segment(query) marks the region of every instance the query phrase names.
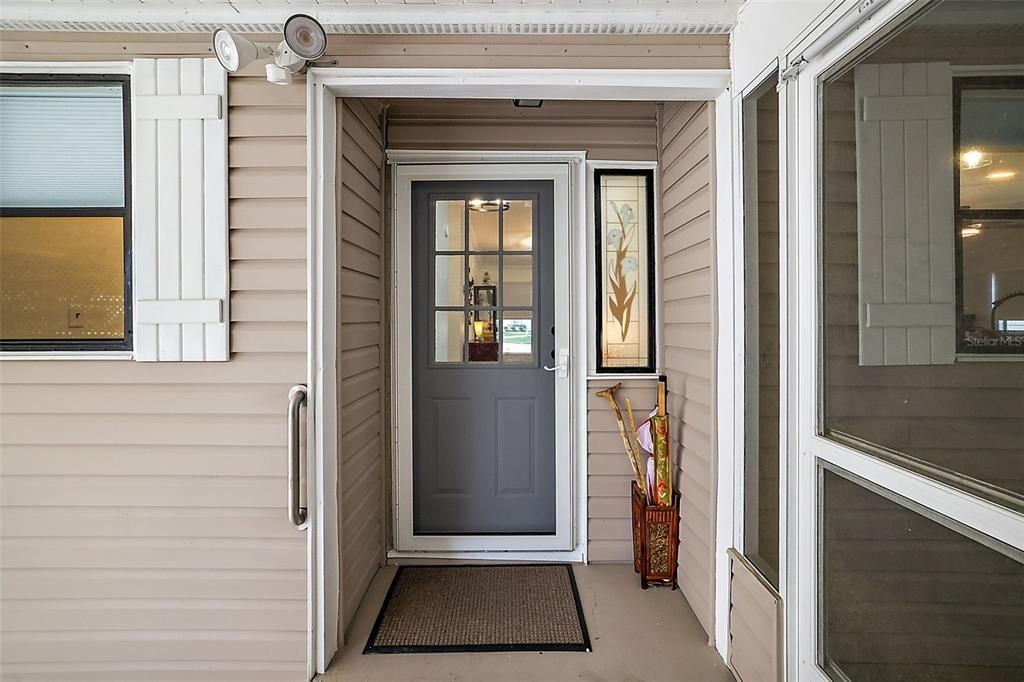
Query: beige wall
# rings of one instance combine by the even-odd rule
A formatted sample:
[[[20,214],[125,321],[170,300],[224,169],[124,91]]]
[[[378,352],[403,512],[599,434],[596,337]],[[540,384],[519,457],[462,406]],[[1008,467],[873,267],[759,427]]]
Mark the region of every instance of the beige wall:
[[[384,135],[380,100],[338,100],[337,111],[339,134],[338,202],[339,324],[339,398],[338,402],[341,583],[341,630],[347,629],[377,569],[384,561],[386,518],[386,461],[389,454],[384,433],[383,407],[388,383],[383,307],[386,289],[386,273],[384,233]]]
[[[549,101],[539,108],[515,108],[509,100],[397,100],[392,101],[388,116],[388,145],[389,149],[506,150],[556,150],[587,151],[589,159],[622,160],[657,160],[655,103],[633,102],[595,102]]]
[[[289,385],[305,381],[305,93],[302,81],[287,87],[267,85],[259,67],[250,67],[229,83],[232,360],[226,363],[144,364],[129,362],[6,362],[0,365],[0,441],[3,445],[3,597],[8,600],[0,617],[6,670],[65,679],[85,669],[104,679],[154,677],[159,669],[176,670],[178,680],[215,674],[221,679],[296,679],[305,673],[305,538],[288,526],[283,509],[285,422],[281,413]],[[327,53],[345,66],[592,68],[728,68],[728,36],[333,36]],[[550,101],[539,114],[521,110],[493,119],[487,114],[416,136],[415,113],[398,100],[393,147],[435,146],[441,140],[481,148],[522,148],[531,134],[530,149],[588,149],[592,159],[658,159],[654,105],[614,103],[589,106],[582,124],[560,120],[561,104]],[[22,33],[0,35],[3,59],[106,60],[145,56],[212,55],[206,35]],[[628,561],[628,473],[605,457],[593,461],[594,558]],[[352,368],[352,381],[342,387],[341,429],[363,416],[373,422],[374,383],[360,387],[354,379],[374,355],[373,320],[360,321],[354,307],[340,314],[342,325],[363,325],[365,346],[342,346],[343,373]],[[344,494],[347,486],[385,475],[386,453],[374,462],[372,434],[356,444],[355,430],[341,441],[341,458],[352,452],[351,464],[340,468],[343,511],[361,519],[358,506],[372,504]],[[379,552],[372,513],[364,524],[340,529],[342,541],[358,548],[341,570],[349,585],[363,585]],[[670,374],[677,420],[675,438],[697,439],[690,403],[701,390],[683,385],[710,370],[691,367]],[[371,316],[375,293],[359,294],[357,279],[373,288],[373,278],[342,275],[341,290]],[[362,594],[346,588],[341,613],[348,619]],[[712,497],[695,497],[693,515],[708,518]],[[711,452],[706,445],[682,447],[684,474],[691,471],[688,451]],[[341,236],[348,242],[371,236],[357,229]],[[707,286],[700,274],[690,279],[700,292]],[[665,351],[670,359],[679,356],[674,343]],[[204,671],[186,672],[198,660]]]
[[[679,586],[707,633],[713,633],[714,597],[716,469],[714,398],[715,390],[714,357],[715,339],[713,215],[713,104],[704,102],[664,104],[659,114],[659,138],[662,190],[663,363],[669,390],[670,434],[679,471],[677,484],[682,497],[679,560]]]
[[[229,80],[231,316],[232,360],[224,363],[138,363],[130,361],[41,361],[0,363],[0,398],[2,603],[0,617],[2,672],[20,679],[192,679],[305,680],[306,650],[306,537],[289,526],[285,511],[285,404],[289,386],[305,381],[305,144],[304,83],[278,89],[257,75]],[[37,50],[36,35],[28,42],[4,34],[0,49],[3,58],[122,58],[152,54],[146,43],[123,50],[96,35],[50,34],[51,51]],[[203,54],[177,36],[161,36],[159,54]]]

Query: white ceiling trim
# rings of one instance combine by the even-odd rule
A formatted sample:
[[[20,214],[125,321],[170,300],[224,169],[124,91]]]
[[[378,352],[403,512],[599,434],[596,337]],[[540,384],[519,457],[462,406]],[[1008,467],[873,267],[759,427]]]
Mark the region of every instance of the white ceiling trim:
[[[0,30],[122,32],[205,33],[222,26],[244,33],[278,33],[286,17],[300,11],[316,17],[330,33],[369,34],[501,33],[506,34],[705,34],[730,32],[740,0],[709,2],[663,0],[657,3],[607,1],[589,4],[556,4],[559,0],[523,0],[513,3],[477,4],[421,3],[403,4],[399,2],[320,5],[286,4],[243,5],[223,3],[194,5],[122,2],[39,2],[31,0],[4,0],[0,14]]]

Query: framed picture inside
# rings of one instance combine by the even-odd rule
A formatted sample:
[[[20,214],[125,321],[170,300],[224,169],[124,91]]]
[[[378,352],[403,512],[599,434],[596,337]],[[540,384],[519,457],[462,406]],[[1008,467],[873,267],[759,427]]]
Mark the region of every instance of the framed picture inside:
[[[596,244],[596,372],[601,373],[654,373],[656,369],[654,246],[655,235],[654,214],[654,169],[595,169],[594,176]]]

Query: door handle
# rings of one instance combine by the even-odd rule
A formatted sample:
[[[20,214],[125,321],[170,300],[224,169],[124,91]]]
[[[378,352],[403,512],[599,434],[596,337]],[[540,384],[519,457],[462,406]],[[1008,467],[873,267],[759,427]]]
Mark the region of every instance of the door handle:
[[[558,364],[554,366],[549,366],[543,365],[542,368],[548,372],[555,372],[557,378],[565,378],[568,374],[568,358],[569,356],[568,349],[560,349],[558,353]]]
[[[301,506],[300,470],[301,444],[301,431],[299,422],[301,407],[306,403],[307,395],[307,387],[303,385],[295,385],[290,389],[288,397],[287,422],[288,457],[288,494],[287,507],[289,520],[293,526],[300,529],[304,528],[307,518],[307,508]]]

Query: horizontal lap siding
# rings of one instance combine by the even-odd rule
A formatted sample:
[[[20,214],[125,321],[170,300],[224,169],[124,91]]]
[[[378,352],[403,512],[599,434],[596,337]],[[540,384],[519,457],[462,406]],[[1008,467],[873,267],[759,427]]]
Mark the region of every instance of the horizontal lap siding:
[[[713,595],[716,480],[716,459],[714,429],[714,369],[713,212],[712,106],[707,102],[664,104],[660,117],[662,216],[663,362],[669,390],[670,435],[678,468],[677,483],[681,496],[681,516],[679,562],[679,585],[706,632],[713,632]]]
[[[751,566],[731,550],[730,561],[729,663],[742,682],[773,682],[780,679],[781,665],[781,601],[775,592],[767,586]]]
[[[303,83],[280,89],[259,77],[229,79],[229,209],[231,276],[231,360],[224,363],[137,363],[129,361],[3,362],[0,366],[0,417],[3,602],[0,620],[4,673],[22,679],[301,680],[306,674],[306,537],[289,526],[283,505],[286,486],[284,405],[289,387],[305,378],[305,184],[304,102]],[[99,35],[33,34],[30,42],[3,40],[3,59],[115,59],[135,56],[207,54],[178,37],[154,44],[147,35],[126,51]]]
[[[588,437],[588,557],[590,562],[630,562],[633,558],[630,501],[630,483],[633,479],[631,466],[628,460],[613,410],[606,399],[594,394],[619,381],[606,379],[590,379],[588,387],[587,411]],[[636,421],[643,421],[657,401],[656,383],[651,380],[626,380],[616,396],[624,419],[628,423],[626,400],[631,400]]]
[[[551,151],[555,150],[588,151],[588,159],[631,160],[656,160],[657,154],[654,103],[548,101],[539,108],[516,108],[508,100],[393,100],[388,119],[388,145],[390,149]]]
[[[339,365],[341,369],[339,381],[339,489],[341,504],[340,547],[342,577],[341,629],[348,627],[362,598],[384,557],[385,502],[382,498],[386,455],[382,435],[382,409],[385,379],[383,356],[384,330],[382,308],[384,293],[383,181],[384,145],[380,102],[376,100],[339,99],[337,114],[339,133],[338,175],[339,221]]]

